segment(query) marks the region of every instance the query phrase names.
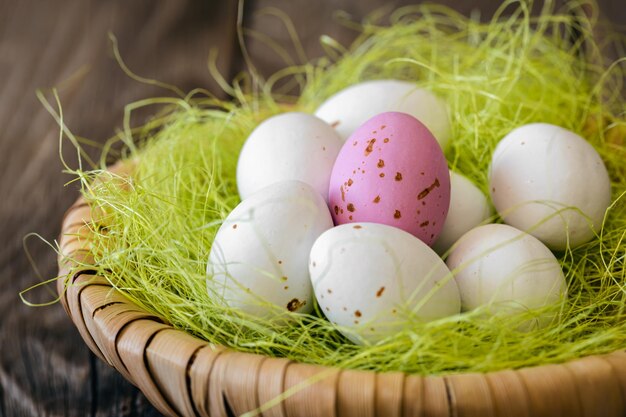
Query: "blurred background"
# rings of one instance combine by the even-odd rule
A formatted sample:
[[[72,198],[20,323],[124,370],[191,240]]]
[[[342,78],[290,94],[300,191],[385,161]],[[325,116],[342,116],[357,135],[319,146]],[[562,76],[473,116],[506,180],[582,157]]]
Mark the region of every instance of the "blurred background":
[[[24,248],[23,238],[33,231],[49,242],[57,237],[63,213],[78,196],[76,187],[63,185],[73,178],[63,173],[59,155],[58,126],[36,97],[35,90],[58,87],[66,123],[76,135],[101,143],[121,129],[124,105],[142,98],[167,95],[167,91],[135,81],[124,73],[114,58],[108,32],[117,36],[121,55],[128,66],[136,74],[177,86],[185,91],[200,87],[225,97],[208,71],[207,60],[212,47],[219,51],[217,62],[220,71],[227,81],[246,68],[236,31],[238,15],[248,34],[246,45],[255,66],[265,77],[286,65],[278,55],[252,35],[259,33],[269,36],[297,58],[287,28],[267,8],[277,8],[291,18],[309,60],[321,56],[320,35],[326,34],[347,46],[359,33],[340,22],[347,19],[359,21],[375,10],[389,11],[416,1],[350,0],[317,1],[293,0],[200,1],[186,0],[55,0],[0,0],[0,230],[5,239],[0,247],[0,416],[150,416],[158,414],[137,389],[127,382],[114,370],[91,354],[59,304],[37,308],[28,307],[20,301],[19,292],[41,280],[56,277],[56,254],[38,237],[26,238],[26,245],[37,269],[33,268]],[[484,20],[489,19],[501,3],[493,0],[455,1],[437,2]],[[626,23],[626,5],[623,0],[598,0],[601,15],[624,30]],[[26,296],[32,302],[40,303],[52,300],[57,296],[46,289],[29,292]],[[75,152],[67,143],[62,154],[71,161]],[[95,146],[89,150],[94,157],[99,154]],[[139,122],[150,113],[139,113]]]

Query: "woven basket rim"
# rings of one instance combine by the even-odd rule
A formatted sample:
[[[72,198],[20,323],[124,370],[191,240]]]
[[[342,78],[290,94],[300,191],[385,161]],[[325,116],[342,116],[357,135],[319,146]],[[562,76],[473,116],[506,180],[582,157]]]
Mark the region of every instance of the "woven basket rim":
[[[64,214],[59,242],[59,277],[57,288],[63,306],[87,345],[95,355],[116,369],[128,380],[139,388],[159,411],[167,415],[212,416],[240,415],[266,404],[263,416],[392,416],[396,415],[437,416],[473,415],[484,416],[623,415],[626,410],[626,352],[621,350],[608,354],[588,356],[563,363],[481,373],[466,373],[437,376],[423,376],[392,372],[357,371],[323,366],[297,363],[287,359],[240,352],[207,342],[173,327],[130,301],[104,278],[96,275],[96,269],[84,266],[94,264],[88,228],[83,227],[92,220],[91,208],[82,195]],[[132,172],[135,163],[118,162],[107,169],[113,173],[126,176]],[[286,398],[267,405],[284,391]]]

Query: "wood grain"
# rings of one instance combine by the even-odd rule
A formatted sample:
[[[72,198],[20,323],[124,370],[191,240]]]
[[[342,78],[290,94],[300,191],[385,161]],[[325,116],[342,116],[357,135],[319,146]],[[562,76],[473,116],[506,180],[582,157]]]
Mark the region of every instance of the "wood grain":
[[[0,0],[0,229],[7,238],[0,249],[0,416],[154,416],[160,414],[132,384],[90,351],[60,305],[34,309],[21,304],[17,292],[39,281],[22,247],[22,237],[33,231],[50,241],[57,238],[64,212],[77,197],[76,187],[63,185],[72,177],[63,174],[59,157],[58,128],[34,96],[37,88],[59,87],[65,121],[74,133],[100,143],[120,129],[124,105],[140,98],[168,94],[163,90],[135,82],[123,74],[112,56],[107,34],[110,30],[119,39],[120,51],[129,67],[139,74],[173,84],[186,91],[199,86],[220,94],[206,69],[206,60],[211,47],[219,47],[219,68],[228,80],[245,66],[235,38],[236,1],[205,2],[188,0],[88,0],[74,1]],[[326,33],[347,45],[356,32],[337,24],[332,11],[344,8],[355,20],[384,3],[397,6],[411,1],[351,0],[320,2],[278,0],[246,0],[243,21],[247,27],[270,35],[292,52],[287,30],[270,14],[260,12],[267,7],[277,7],[290,15],[300,35],[308,59],[320,55],[319,34]],[[449,415],[447,397],[449,388],[440,379],[413,377],[404,379],[404,401],[398,408],[404,415]],[[132,369],[143,366],[143,352],[134,351],[139,336],[147,343],[167,326],[157,321],[137,316],[125,316],[121,319],[116,363]],[[283,379],[290,381],[305,369],[280,359],[268,359],[259,364],[253,361],[248,370],[258,370],[259,379],[280,365],[285,377],[258,389],[256,400],[263,404],[283,390]],[[205,374],[193,370],[215,367],[216,372],[240,372],[228,361],[220,361],[221,351],[203,347],[197,352],[190,374],[192,392],[208,387]],[[35,238],[29,238],[26,243],[43,279],[56,275],[55,252]],[[260,41],[251,39],[247,44],[258,72],[267,76],[284,63]],[[506,390],[511,397],[534,395],[523,386],[535,376],[509,385],[510,374],[486,379],[492,390]],[[598,380],[611,371],[626,388],[623,353],[603,359],[608,366],[598,368]],[[626,22],[626,10],[620,0],[599,2],[605,14],[620,24]],[[496,6],[492,1],[461,2],[445,1],[466,13],[479,8],[488,16]],[[569,387],[573,396],[581,390],[596,389],[595,401],[580,404],[582,408],[594,407],[603,390],[591,381],[589,385]],[[607,412],[620,405],[626,394],[607,387]],[[55,298],[54,289],[29,292],[31,302],[45,302]],[[103,334],[93,340],[93,346],[111,357],[111,339]],[[342,390],[349,390],[352,374],[344,371],[334,383]],[[60,154],[74,167],[77,159],[66,142]],[[168,411],[175,407],[186,410],[191,404],[179,404],[172,398],[159,409]],[[378,382],[374,380],[354,394],[365,398]],[[114,311],[96,315],[99,323],[111,323]],[[351,397],[340,397],[335,404],[340,410],[350,406]],[[285,415],[285,403],[268,410],[267,415]],[[407,393],[423,393],[423,403],[407,401]],[[208,391],[204,399],[192,408],[208,411]],[[147,333],[138,335],[131,330],[144,324],[150,328]],[[82,304],[67,305],[71,315],[82,311]],[[75,277],[78,283],[88,283],[94,278],[86,275]],[[134,120],[139,123],[151,112],[138,112]],[[372,414],[376,404],[365,405],[364,415]],[[582,372],[584,365],[578,365],[568,372]],[[238,388],[232,385],[229,396],[237,396]],[[310,404],[323,410],[330,403]],[[99,153],[95,147],[87,150],[93,157]],[[150,382],[134,379],[139,387]],[[496,405],[505,411],[506,403]]]
[[[159,414],[140,392],[111,367],[91,354],[60,305],[34,309],[20,303],[17,292],[39,281],[22,249],[22,237],[34,231],[51,241],[57,237],[63,213],[78,195],[75,186],[63,187],[70,177],[61,173],[63,168],[59,160],[58,129],[35,97],[35,89],[58,86],[66,122],[75,133],[101,143],[121,127],[124,104],[139,99],[167,92],[138,83],[125,76],[113,58],[107,32],[111,31],[118,37],[121,53],[130,68],[142,75],[174,84],[186,90],[200,86],[218,92],[206,69],[206,60],[211,46],[220,48],[220,68],[228,79],[238,51],[234,39],[236,3],[232,2],[156,1],[142,0],[125,1],[65,0],[46,2],[31,0],[0,1],[0,230],[9,237],[0,250],[0,416],[153,416]],[[56,276],[56,253],[36,239],[26,241],[42,277]],[[43,302],[54,298],[54,292],[43,290],[27,294],[32,302]],[[62,154],[75,167],[74,153],[66,142]],[[88,149],[91,155],[97,155],[97,149]]]

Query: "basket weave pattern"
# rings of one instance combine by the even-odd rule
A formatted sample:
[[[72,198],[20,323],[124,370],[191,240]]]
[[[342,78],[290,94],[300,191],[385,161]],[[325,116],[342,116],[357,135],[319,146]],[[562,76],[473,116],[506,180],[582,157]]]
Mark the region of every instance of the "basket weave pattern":
[[[620,416],[626,414],[626,352],[621,351],[574,360],[568,363],[486,373],[471,373],[442,376],[422,376],[349,370],[297,363],[289,360],[239,352],[206,342],[174,328],[160,318],[135,305],[92,270],[84,268],[71,276],[67,288],[65,279],[58,279],[58,289],[63,306],[91,350],[101,359],[118,370],[126,379],[141,389],[154,406],[166,415],[203,416],[237,416],[260,407],[286,391],[286,398],[261,413],[267,417],[315,416],[319,417],[420,416],[424,417],[479,416]],[[67,211],[63,221],[60,240],[59,277],[65,277],[78,264],[93,265],[89,227],[93,213],[85,200],[81,198]],[[124,171],[123,166],[115,164],[110,171]]]

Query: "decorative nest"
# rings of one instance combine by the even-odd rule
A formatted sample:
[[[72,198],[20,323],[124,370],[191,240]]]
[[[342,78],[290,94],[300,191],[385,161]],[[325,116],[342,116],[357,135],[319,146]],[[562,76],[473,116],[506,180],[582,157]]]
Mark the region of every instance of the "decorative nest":
[[[620,416],[626,412],[626,351],[617,351],[610,354],[590,356],[559,365],[549,365],[484,373],[471,373],[442,376],[420,376],[394,372],[384,373],[343,369],[298,363],[287,359],[240,352],[204,341],[174,328],[159,317],[137,306],[113,287],[110,282],[84,266],[93,261],[88,225],[92,224],[91,208],[82,197],[65,214],[61,233],[59,265],[61,276],[78,267],[70,258],[80,262],[79,272],[74,272],[69,287],[60,279],[58,288],[63,306],[91,350],[101,359],[118,370],[126,379],[138,387],[159,411],[167,415],[202,416],[238,416],[262,408],[262,415],[275,417],[330,416],[442,416],[535,416]],[[115,165],[110,169],[117,172],[123,165]]]

